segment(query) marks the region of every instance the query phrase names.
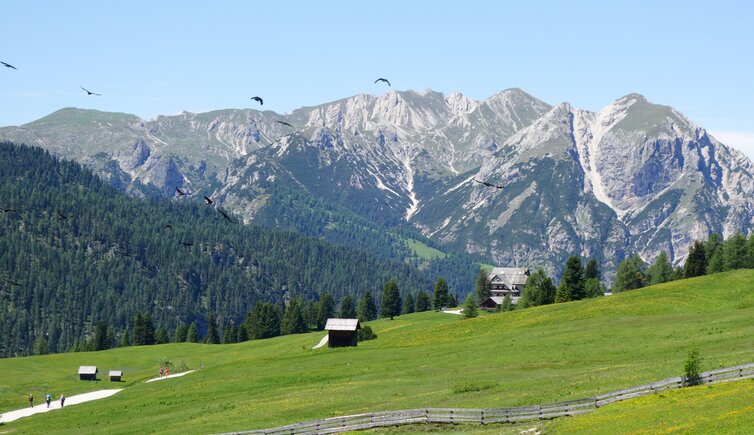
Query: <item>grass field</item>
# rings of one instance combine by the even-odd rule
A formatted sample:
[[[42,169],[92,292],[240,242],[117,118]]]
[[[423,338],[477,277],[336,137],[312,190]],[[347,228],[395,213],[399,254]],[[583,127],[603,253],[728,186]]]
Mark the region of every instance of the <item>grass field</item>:
[[[407,245],[414,253],[418,258],[429,260],[435,258],[444,258],[448,255],[443,252],[414,239],[407,238],[405,241]]]
[[[102,373],[114,368],[125,370],[126,390],[111,398],[19,420],[0,427],[0,431],[48,433],[92,432],[103,433],[205,433],[260,428],[359,412],[427,407],[496,407],[525,405],[574,399],[655,381],[680,374],[689,348],[696,347],[704,358],[703,370],[754,362],[754,271],[740,271],[676,282],[602,298],[498,314],[472,319],[433,311],[369,323],[380,338],[349,349],[310,349],[323,336],[321,332],[227,345],[172,344],[105,351],[0,360],[0,411],[23,407],[30,390],[41,399],[45,389],[68,395],[111,387],[111,382],[90,383],[75,380],[78,365],[98,365]],[[199,371],[181,378],[147,384],[140,382],[157,374],[159,361],[164,358]]]

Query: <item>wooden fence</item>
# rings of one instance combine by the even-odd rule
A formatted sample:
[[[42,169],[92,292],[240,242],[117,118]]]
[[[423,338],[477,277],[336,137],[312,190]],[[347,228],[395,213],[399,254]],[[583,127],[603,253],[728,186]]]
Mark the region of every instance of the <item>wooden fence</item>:
[[[376,412],[330,418],[288,425],[269,429],[232,432],[221,435],[240,434],[263,434],[267,435],[298,434],[328,434],[381,427],[420,423],[475,423],[479,424],[508,423],[530,420],[550,419],[559,417],[576,415],[592,411],[604,405],[666,390],[679,388],[692,384],[712,384],[736,380],[754,378],[754,363],[744,365],[703,372],[695,382],[681,377],[670,378],[661,381],[588,398],[563,402],[522,407],[481,409],[445,408],[426,408],[407,410]]]

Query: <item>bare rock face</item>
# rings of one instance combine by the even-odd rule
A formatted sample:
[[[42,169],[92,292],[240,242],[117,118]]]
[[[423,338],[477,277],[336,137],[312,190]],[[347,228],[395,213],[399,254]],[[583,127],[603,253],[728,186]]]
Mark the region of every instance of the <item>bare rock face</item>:
[[[0,128],[0,138],[41,146],[59,155],[80,160],[124,186],[146,184],[166,195],[175,195],[174,186],[190,186],[193,191],[211,188],[215,197],[250,222],[260,213],[274,217],[279,210],[266,210],[286,202],[270,200],[272,193],[288,189],[343,208],[383,226],[413,225],[425,235],[458,250],[479,254],[498,264],[513,266],[544,266],[556,274],[567,256],[576,254],[600,260],[609,276],[624,256],[637,252],[648,262],[665,250],[677,265],[684,261],[690,244],[714,231],[727,237],[738,231],[748,234],[754,225],[754,170],[749,159],[722,144],[671,107],[653,104],[637,93],[624,96],[598,112],[582,110],[565,103],[552,107],[518,89],[508,89],[479,102],[457,93],[390,91],[378,96],[359,95],[282,115],[254,110],[224,110],[200,114],[186,113],[144,121],[130,115],[66,109],[24,126]],[[480,180],[504,187],[500,189],[480,184]]]

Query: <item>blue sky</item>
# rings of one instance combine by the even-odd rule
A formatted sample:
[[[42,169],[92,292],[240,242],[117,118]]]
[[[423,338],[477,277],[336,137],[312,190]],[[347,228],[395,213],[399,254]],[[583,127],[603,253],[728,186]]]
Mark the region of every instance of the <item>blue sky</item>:
[[[457,91],[479,100],[505,89],[517,86],[551,105],[567,100],[577,107],[596,111],[629,92],[640,92],[652,102],[674,106],[727,143],[754,154],[754,7],[749,2],[637,1],[377,1],[163,1],[159,2],[51,1],[0,1],[4,35],[0,41],[0,60],[17,66],[18,71],[0,67],[0,126],[24,124],[67,106],[132,113],[147,119],[187,111],[197,112],[226,108],[256,107],[248,98],[257,94],[265,99],[264,109],[286,112],[302,106],[315,105],[360,93],[380,94],[386,87],[372,83],[378,77],[389,77],[394,89]],[[102,97],[87,97],[78,85],[103,93]]]

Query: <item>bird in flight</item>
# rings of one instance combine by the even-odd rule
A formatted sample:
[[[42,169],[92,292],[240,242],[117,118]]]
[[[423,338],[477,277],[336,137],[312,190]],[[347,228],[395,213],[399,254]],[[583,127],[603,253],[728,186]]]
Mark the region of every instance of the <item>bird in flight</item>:
[[[22,284],[8,279],[4,279],[5,282],[12,285],[17,286],[22,286]]]
[[[295,128],[294,126],[284,121],[276,120],[277,123],[293,128]]]
[[[208,197],[206,196],[204,196],[204,200],[206,204],[211,205],[214,201]]]
[[[503,189],[504,187],[505,186],[497,185],[488,182],[476,180],[474,177],[473,181],[484,185],[488,187],[493,187],[499,189]]]
[[[173,225],[171,224],[166,224],[164,227],[164,229],[171,230],[173,229]]]
[[[182,242],[180,243],[184,246],[189,247],[193,246],[193,243],[189,242]]]
[[[234,223],[232,219],[224,212],[219,208],[217,209],[220,214],[231,223]]]
[[[8,209],[4,208],[3,207],[2,212],[6,213],[17,212],[17,210],[15,209]]]
[[[5,62],[0,61],[0,64],[8,68],[12,68],[12,69],[16,70],[18,69],[14,66]]]
[[[82,86],[80,84],[80,88],[83,90],[89,95],[101,96],[103,94],[93,92],[88,90]]]
[[[258,96],[253,96],[255,97],[251,97],[251,101],[252,100],[256,101],[260,103],[260,105],[263,105],[263,100],[262,98]]]
[[[179,189],[180,188],[176,186],[175,188],[179,196],[185,196],[186,194],[187,193]]]
[[[66,220],[74,215],[72,214],[67,216],[58,210],[57,211],[57,219],[60,220]]]
[[[383,78],[379,78],[375,80],[375,84],[379,82],[384,82],[388,84],[388,86],[391,86],[390,82],[387,79]]]

